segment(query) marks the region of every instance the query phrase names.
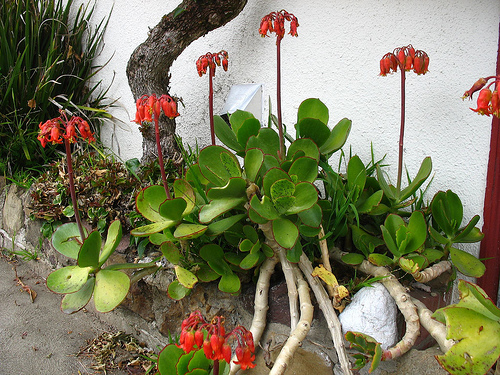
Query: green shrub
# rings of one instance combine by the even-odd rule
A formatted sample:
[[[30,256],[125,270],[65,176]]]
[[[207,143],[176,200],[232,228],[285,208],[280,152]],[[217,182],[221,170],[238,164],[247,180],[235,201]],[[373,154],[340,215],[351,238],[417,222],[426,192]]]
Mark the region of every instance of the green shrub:
[[[91,81],[95,74],[102,66],[94,66],[92,60],[98,55],[108,19],[102,19],[93,30],[89,22],[94,12],[95,6],[82,5],[74,9],[73,0],[6,0],[0,3],[0,91],[3,95],[0,100],[0,173],[12,176],[18,171],[32,169],[39,170],[42,165],[54,159],[57,150],[53,147],[42,148],[36,138],[39,123],[53,117],[57,117],[59,108],[63,108],[80,116],[86,117],[98,132],[101,119],[108,116],[106,109],[110,102],[106,99],[107,89],[102,88],[100,82]]]

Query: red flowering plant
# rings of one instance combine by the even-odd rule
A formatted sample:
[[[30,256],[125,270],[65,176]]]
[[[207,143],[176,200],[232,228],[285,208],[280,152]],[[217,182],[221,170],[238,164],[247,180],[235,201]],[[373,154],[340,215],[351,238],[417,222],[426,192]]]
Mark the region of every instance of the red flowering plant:
[[[237,326],[230,332],[226,334],[225,325],[225,319],[221,316],[216,316],[208,323],[198,310],[191,313],[182,323],[179,344],[169,344],[163,349],[158,358],[158,367],[160,374],[177,374],[181,375],[177,365],[176,372],[172,372],[170,365],[173,361],[173,357],[177,356],[180,357],[191,354],[192,357],[201,356],[192,352],[203,353],[206,359],[213,361],[212,374],[217,375],[221,374],[220,361],[230,364],[232,353],[231,341],[235,341],[236,346],[235,351],[236,361],[233,362],[244,370],[255,367],[255,347],[252,333],[242,326]],[[201,362],[195,367],[201,370],[206,370],[208,375],[209,369],[208,362]]]
[[[141,268],[156,267],[155,263],[137,265],[125,264],[116,264],[103,267],[118,245],[122,236],[122,227],[119,220],[113,221],[108,228],[106,241],[103,247],[101,236],[98,230],[94,230],[89,233],[83,225],[79,213],[74,181],[71,150],[71,144],[76,143],[79,138],[94,143],[95,138],[87,121],[73,115],[69,120],[65,112],[61,110],[60,116],[39,124],[40,129],[38,139],[45,148],[48,143],[65,145],[70,194],[75,215],[76,223],[69,223],[59,226],[53,234],[52,239],[52,245],[58,252],[76,261],[75,265],[63,267],[49,274],[47,278],[47,287],[53,292],[66,295],[61,302],[61,310],[68,314],[77,312],[84,308],[93,296],[96,310],[102,312],[108,312],[120,304],[127,295],[130,284],[128,275],[118,270],[128,268]]]
[[[401,114],[399,144],[399,153],[398,162],[397,181],[395,190],[391,189],[385,181],[379,167],[376,171],[385,194],[391,201],[393,207],[397,207],[417,190],[430,174],[432,167],[432,163],[429,157],[425,158],[422,163],[416,179],[406,189],[402,190],[401,184],[403,165],[403,154],[405,121],[405,111],[406,103],[405,92],[406,72],[413,70],[417,75],[425,75],[428,71],[429,61],[429,57],[425,51],[417,50],[411,45],[397,48],[392,52],[385,54],[380,61],[380,76],[386,76],[391,73],[401,71]]]
[[[228,53],[223,50],[217,53],[207,53],[199,57],[196,63],[197,70],[200,77],[209,72],[209,111],[210,125],[211,137],[212,145],[215,145],[215,133],[214,129],[213,108],[213,78],[215,75],[216,67],[222,65],[224,71],[227,71],[228,67]]]
[[[299,25],[298,20],[294,15],[284,10],[277,12],[272,12],[262,18],[259,30],[260,36],[265,37],[269,34],[276,33],[277,57],[277,114],[278,128],[280,140],[280,145],[279,156],[282,160],[285,158],[284,141],[282,118],[281,99],[281,41],[285,34],[285,21],[290,22],[290,29],[289,34],[296,37],[298,36],[297,29]]]
[[[464,93],[462,99],[468,98],[472,100],[473,94],[479,91],[477,102],[477,109],[470,109],[479,114],[488,116],[493,115],[500,118],[500,95],[498,91],[498,87],[500,82],[500,76],[490,76],[485,78],[481,78],[477,81],[474,84],[469,90]],[[495,84],[494,91],[489,87]],[[492,82],[488,81],[492,80]]]

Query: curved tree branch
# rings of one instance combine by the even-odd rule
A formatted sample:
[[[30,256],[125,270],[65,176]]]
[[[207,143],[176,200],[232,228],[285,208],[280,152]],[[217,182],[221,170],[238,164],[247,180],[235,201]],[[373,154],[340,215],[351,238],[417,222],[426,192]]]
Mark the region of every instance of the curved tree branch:
[[[151,29],[146,40],[135,49],[129,60],[126,71],[130,87],[135,100],[143,95],[160,94],[168,94],[169,90],[170,76],[169,70],[174,61],[190,43],[211,31],[224,25],[238,15],[246,4],[248,0],[185,0],[174,10],[167,15],[163,16],[161,20],[155,27]],[[178,150],[174,139],[175,129],[175,121],[162,116],[160,120],[160,137],[162,141],[162,149],[166,156],[173,157]],[[157,157],[154,132],[150,128],[143,130],[143,162],[149,162]]]

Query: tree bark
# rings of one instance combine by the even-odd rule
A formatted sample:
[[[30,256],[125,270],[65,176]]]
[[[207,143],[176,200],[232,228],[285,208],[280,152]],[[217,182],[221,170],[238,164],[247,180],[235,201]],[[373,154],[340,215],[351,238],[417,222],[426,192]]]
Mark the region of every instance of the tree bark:
[[[170,76],[169,70],[174,61],[190,43],[211,31],[224,25],[238,15],[246,4],[248,0],[184,0],[175,10],[164,16],[156,26],[149,31],[147,39],[135,49],[128,63],[126,72],[131,90],[135,99],[145,95],[158,94],[168,94],[169,90]],[[178,150],[174,137],[176,124],[174,120],[161,115],[159,124],[162,149],[164,156],[172,158]],[[154,127],[149,127],[143,131],[143,155],[142,162],[146,163],[157,158]],[[206,52],[200,50],[200,55]],[[195,61],[192,68],[195,69]]]

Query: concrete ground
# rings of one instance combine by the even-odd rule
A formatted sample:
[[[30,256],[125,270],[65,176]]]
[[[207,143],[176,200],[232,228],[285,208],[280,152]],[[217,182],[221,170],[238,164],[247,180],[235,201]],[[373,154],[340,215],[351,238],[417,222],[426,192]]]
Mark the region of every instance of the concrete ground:
[[[35,275],[27,264],[21,262],[17,263],[10,262],[4,257],[0,257],[0,375],[45,375],[54,374],[63,375],[96,374],[92,367],[92,360],[84,355],[76,356],[86,345],[88,340],[95,339],[101,332],[110,332],[114,329],[89,312],[82,312],[72,315],[67,315],[61,312],[59,308],[61,297],[48,290],[43,279]],[[29,293],[23,290],[16,278],[16,273],[21,282],[36,292],[37,296],[32,303]],[[108,372],[108,374],[119,375],[126,373],[120,371]]]

